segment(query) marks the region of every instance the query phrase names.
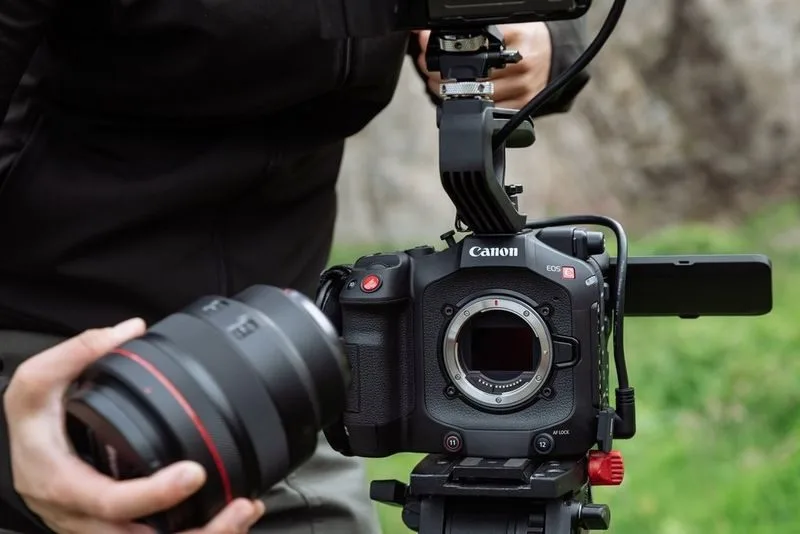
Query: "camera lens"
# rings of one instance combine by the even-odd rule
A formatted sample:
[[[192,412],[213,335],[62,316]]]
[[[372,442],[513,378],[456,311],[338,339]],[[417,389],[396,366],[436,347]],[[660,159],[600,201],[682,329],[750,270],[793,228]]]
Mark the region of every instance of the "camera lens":
[[[203,525],[235,497],[257,498],[314,454],[319,430],[333,422],[344,408],[350,371],[337,333],[323,313],[299,292],[255,285],[233,298],[206,297],[154,325],[146,334],[119,347],[90,367],[75,385],[67,404],[67,430],[77,454],[102,472],[118,480],[146,476],[176,461],[190,459],[206,468],[207,482],[198,493],[172,510],[141,520],[159,530],[173,532]]]
[[[518,407],[530,401],[542,387],[551,370],[552,356],[552,341],[546,324],[533,308],[520,300],[504,296],[490,296],[474,300],[461,309],[449,325],[445,333],[443,352],[444,365],[451,381],[468,400],[487,408],[504,410]]]

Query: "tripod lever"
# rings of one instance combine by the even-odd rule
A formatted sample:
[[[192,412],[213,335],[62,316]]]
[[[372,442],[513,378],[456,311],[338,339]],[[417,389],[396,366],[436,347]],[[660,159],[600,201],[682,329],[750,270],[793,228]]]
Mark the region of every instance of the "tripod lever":
[[[609,506],[602,504],[584,504],[581,508],[578,518],[581,528],[591,531],[604,531],[609,529],[611,520],[611,512]]]
[[[407,502],[408,486],[400,481],[394,480],[377,480],[370,483],[370,498],[374,501],[391,506],[404,507]]]

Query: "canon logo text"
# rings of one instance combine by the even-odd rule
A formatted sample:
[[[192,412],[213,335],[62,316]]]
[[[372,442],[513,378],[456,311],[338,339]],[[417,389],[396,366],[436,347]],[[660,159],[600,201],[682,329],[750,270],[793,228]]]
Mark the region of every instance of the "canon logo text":
[[[514,248],[498,247],[486,247],[474,246],[469,249],[469,255],[473,257],[519,257],[519,249],[515,247]]]

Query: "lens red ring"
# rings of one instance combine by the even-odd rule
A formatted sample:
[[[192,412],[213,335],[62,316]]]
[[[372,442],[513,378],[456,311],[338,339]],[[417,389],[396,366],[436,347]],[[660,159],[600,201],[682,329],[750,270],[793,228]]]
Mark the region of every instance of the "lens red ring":
[[[230,478],[218,449],[215,444],[213,439],[200,418],[185,398],[171,381],[152,364],[137,354],[125,349],[117,348],[113,352],[134,362],[151,374],[160,383],[182,408],[198,432],[202,440],[212,457],[216,469],[219,474],[225,497],[226,503],[230,503],[233,499]]]

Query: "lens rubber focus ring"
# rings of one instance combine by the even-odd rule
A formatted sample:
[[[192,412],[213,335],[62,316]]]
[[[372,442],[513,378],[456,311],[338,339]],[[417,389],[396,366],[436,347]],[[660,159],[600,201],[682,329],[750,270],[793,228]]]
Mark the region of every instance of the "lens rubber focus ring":
[[[173,423],[169,426],[175,431],[173,417],[179,413],[187,424],[181,426],[194,428],[194,438],[176,431],[174,436],[181,443],[185,457],[196,459],[205,458],[204,467],[209,471],[208,475],[220,485],[226,504],[232,501],[235,494],[242,494],[244,484],[241,475],[243,467],[230,431],[211,402],[185,369],[155,343],[147,337],[133,341],[114,351],[119,356],[143,369],[154,378],[156,383],[175,401],[169,416],[162,418]],[[158,411],[163,414],[166,406],[157,406]],[[201,492],[207,491],[212,485],[208,484]],[[146,359],[140,355],[147,354],[151,356]],[[199,443],[203,450],[196,449]]]

